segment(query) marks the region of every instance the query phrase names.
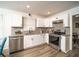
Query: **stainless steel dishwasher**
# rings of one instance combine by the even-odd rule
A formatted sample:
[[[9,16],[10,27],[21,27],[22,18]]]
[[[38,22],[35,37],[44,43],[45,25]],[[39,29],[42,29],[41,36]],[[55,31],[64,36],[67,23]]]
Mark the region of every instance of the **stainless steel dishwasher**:
[[[9,43],[9,52],[12,53],[23,50],[24,49],[23,46],[24,48],[23,43],[23,36],[12,36],[11,38],[10,36]]]

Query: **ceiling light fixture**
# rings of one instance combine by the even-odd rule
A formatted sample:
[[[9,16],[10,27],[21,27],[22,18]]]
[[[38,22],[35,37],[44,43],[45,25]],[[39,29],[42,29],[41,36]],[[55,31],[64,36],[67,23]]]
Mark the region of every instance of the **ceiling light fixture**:
[[[30,5],[28,5],[26,6],[28,14],[30,16],[31,16],[30,9]]]
[[[48,11],[48,14],[52,13]]]
[[[26,6],[28,10],[30,7],[30,5],[29,5]]]

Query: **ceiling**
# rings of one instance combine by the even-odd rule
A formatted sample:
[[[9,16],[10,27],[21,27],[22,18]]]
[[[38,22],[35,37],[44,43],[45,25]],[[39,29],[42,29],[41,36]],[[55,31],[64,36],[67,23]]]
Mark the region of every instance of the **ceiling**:
[[[66,10],[70,9],[79,5],[79,2],[77,1],[0,1],[0,8],[5,8],[15,10],[24,12],[28,12],[26,6],[28,5],[32,6],[30,8],[30,12],[33,14],[39,15],[45,17],[47,17],[55,14]],[[48,14],[48,11],[50,11],[50,14]]]

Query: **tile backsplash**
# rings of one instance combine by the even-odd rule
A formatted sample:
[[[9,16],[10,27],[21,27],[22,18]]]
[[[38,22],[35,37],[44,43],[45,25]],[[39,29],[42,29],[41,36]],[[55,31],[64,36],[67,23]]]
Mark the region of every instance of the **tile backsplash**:
[[[55,27],[37,27],[36,26],[35,31],[32,31],[29,33],[29,31],[20,31],[24,28],[20,27],[12,27],[12,32],[11,33],[12,35],[23,34],[34,34],[45,33],[53,33],[55,31],[54,28]]]
[[[18,34],[22,34],[22,32],[21,32],[23,28],[21,27],[12,27],[11,30],[11,34],[14,35]]]
[[[54,28],[52,27],[39,27],[36,29],[43,33],[52,33]]]

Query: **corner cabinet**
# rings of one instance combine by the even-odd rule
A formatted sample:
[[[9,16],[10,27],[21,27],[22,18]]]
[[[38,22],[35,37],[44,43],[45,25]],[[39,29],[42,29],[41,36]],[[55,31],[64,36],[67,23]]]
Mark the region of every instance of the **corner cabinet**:
[[[24,49],[28,48],[39,45],[45,43],[42,33],[40,36],[40,34],[38,35],[25,35],[24,38]]]

